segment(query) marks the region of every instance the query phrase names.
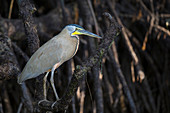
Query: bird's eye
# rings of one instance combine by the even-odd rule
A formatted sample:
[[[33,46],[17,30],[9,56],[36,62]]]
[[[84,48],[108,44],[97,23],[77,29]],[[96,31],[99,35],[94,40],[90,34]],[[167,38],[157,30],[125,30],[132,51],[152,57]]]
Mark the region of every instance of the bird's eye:
[[[78,30],[83,30],[80,28],[76,28],[75,31]]]
[[[76,27],[74,32],[80,29],[77,28]]]

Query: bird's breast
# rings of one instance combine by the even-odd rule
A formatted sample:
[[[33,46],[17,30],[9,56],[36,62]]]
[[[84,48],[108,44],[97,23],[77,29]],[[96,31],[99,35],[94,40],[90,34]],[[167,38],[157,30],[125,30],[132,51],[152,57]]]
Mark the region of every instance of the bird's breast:
[[[63,43],[62,48],[63,52],[62,50],[62,56],[61,57],[64,62],[72,58],[77,52],[79,45],[79,39],[75,38],[70,38],[68,39]]]

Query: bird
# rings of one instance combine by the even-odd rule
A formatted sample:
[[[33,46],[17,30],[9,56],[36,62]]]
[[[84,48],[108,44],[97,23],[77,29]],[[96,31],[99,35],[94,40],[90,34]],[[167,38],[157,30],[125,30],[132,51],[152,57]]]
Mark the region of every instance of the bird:
[[[101,39],[102,37],[99,36],[95,34],[85,30],[84,28],[76,24],[70,24],[66,26],[65,26],[62,31],[44,44],[33,54],[25,66],[23,70],[19,76],[18,77],[18,83],[21,84],[25,81],[29,79],[35,78],[41,74],[46,72],[46,73],[43,79],[43,87],[44,99],[45,101],[47,96],[46,89],[46,83],[50,70],[51,72],[50,82],[54,92],[57,101],[59,98],[55,88],[54,81],[54,73],[55,69],[56,69],[65,62],[72,58],[76,53],[79,47],[79,35],[86,35],[92,37]]]

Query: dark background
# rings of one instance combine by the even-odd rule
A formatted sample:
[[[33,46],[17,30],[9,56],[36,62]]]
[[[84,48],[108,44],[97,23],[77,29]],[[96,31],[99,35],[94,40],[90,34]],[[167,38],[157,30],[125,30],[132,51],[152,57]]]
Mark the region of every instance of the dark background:
[[[125,94],[122,83],[116,72],[117,70],[114,65],[113,59],[116,59],[115,52],[118,56],[117,63],[120,62],[120,68],[122,72],[132,96],[138,113],[170,113],[170,30],[170,0],[34,0],[36,1],[29,1],[36,6],[37,11],[33,14],[35,26],[36,25],[38,36],[40,40],[40,46],[57,34],[68,24],[78,24],[88,30],[101,36],[103,36],[109,23],[103,16],[103,12],[108,12],[122,25],[123,29],[119,36],[115,40],[107,55],[103,58],[100,66],[93,67],[93,68],[82,81],[67,111],[69,113],[127,113],[131,113],[132,111],[130,107],[129,100]],[[0,33],[1,37],[0,44],[0,90],[0,113],[15,113],[19,110],[23,113],[29,113],[28,106],[26,106],[24,100],[23,89],[17,83],[16,77],[24,67],[28,59],[26,56],[32,56],[28,49],[28,45],[22,19],[19,13],[18,5],[16,0],[12,5],[10,0],[0,0]],[[59,94],[59,97],[62,97],[68,85],[76,65],[87,59],[95,50],[100,42],[100,40],[94,40],[90,37],[80,36],[80,46],[76,55],[57,69],[55,77],[55,81],[56,89]],[[34,78],[25,82],[27,87],[31,102],[34,106],[36,95],[36,83]],[[52,89],[48,83],[48,100],[55,101]],[[1,51],[7,47],[12,53],[8,54],[8,56]],[[6,65],[3,64],[3,58],[7,60]],[[12,7],[12,12],[10,16],[10,3]],[[1,34],[6,35],[5,39]],[[6,42],[6,46],[1,46]],[[20,110],[19,106],[23,106]]]

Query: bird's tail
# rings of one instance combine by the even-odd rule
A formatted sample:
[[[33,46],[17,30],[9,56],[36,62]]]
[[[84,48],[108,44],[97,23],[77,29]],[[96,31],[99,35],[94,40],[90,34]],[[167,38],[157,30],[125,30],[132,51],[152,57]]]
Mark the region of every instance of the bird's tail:
[[[35,74],[25,72],[24,70],[18,77],[18,81],[17,79],[18,84],[22,84],[25,80],[37,77],[35,75]]]
[[[18,74],[17,80],[18,84],[22,84],[23,82],[22,72],[19,76]]]

